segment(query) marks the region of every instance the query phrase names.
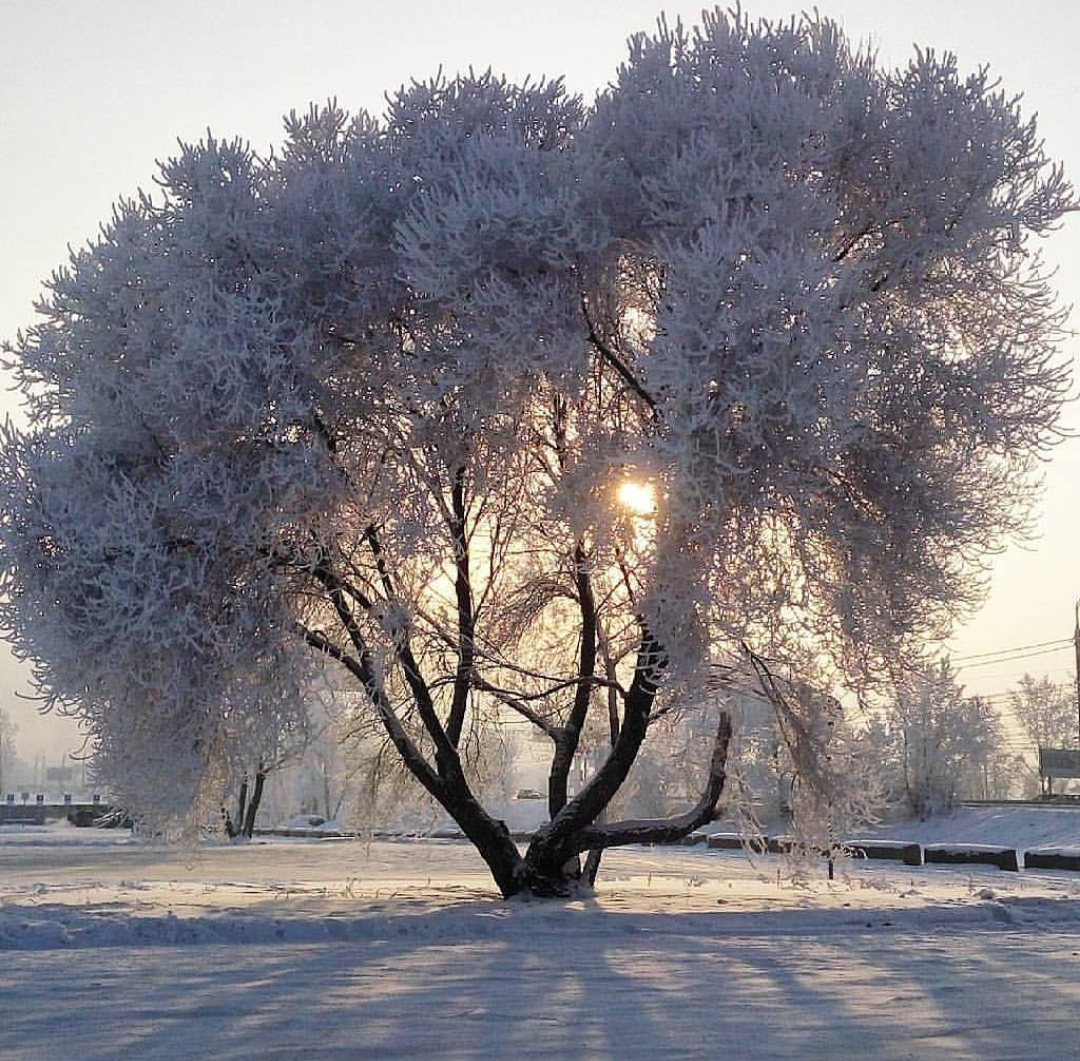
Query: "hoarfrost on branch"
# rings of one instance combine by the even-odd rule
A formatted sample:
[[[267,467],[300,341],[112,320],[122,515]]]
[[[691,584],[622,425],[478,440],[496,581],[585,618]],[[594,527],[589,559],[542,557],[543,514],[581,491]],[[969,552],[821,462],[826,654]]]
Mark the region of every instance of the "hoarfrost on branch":
[[[159,192],[120,202],[100,238],[53,275],[39,309],[44,318],[7,349],[27,399],[29,430],[6,429],[3,448],[3,622],[50,703],[85,720],[102,770],[149,822],[174,820],[222,780],[241,747],[260,760],[305,731],[305,703],[318,669],[337,668],[415,777],[477,843],[503,893],[561,891],[584,872],[578,856],[629,840],[674,838],[709,819],[723,790],[731,721],[714,668],[735,662],[751,683],[766,665],[790,732],[813,732],[812,717],[795,727],[799,688],[871,688],[978,598],[982,557],[1023,528],[1035,464],[1054,433],[1068,378],[1055,350],[1063,319],[1032,243],[1072,208],[1072,191],[1017,106],[983,71],[962,76],[952,57],[923,52],[892,73],[818,17],[768,24],[716,11],[691,33],[678,26],[635,37],[613,83],[588,107],[556,81],[515,85],[489,73],[414,83],[394,95],[382,120],[329,105],[289,116],[281,154],[261,160],[240,140],[186,144],[160,167]],[[481,727],[521,718],[551,739],[550,821],[523,855],[472,794],[467,751]],[[672,819],[619,822],[604,817],[653,725],[689,711],[713,711],[715,740],[697,805]],[[571,797],[567,776],[587,723],[605,731],[611,749],[582,790]],[[628,482],[654,500],[651,507],[619,503]]]

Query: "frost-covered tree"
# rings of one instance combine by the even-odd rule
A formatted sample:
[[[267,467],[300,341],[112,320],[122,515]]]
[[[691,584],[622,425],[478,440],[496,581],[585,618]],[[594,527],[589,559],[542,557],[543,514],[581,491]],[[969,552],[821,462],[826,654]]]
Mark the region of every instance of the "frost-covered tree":
[[[408,770],[477,845],[502,893],[566,891],[584,852],[630,841],[674,839],[709,819],[723,790],[731,719],[708,685],[711,665],[752,654],[792,688],[866,685],[902,663],[908,645],[938,635],[979,593],[979,558],[1022,527],[1032,465],[1052,438],[1068,378],[1054,351],[1062,318],[1032,245],[1072,207],[1071,191],[1027,120],[984,71],[961,76],[952,57],[923,52],[896,73],[848,45],[834,23],[809,17],[774,25],[716,12],[691,34],[678,27],[636,37],[613,83],[587,108],[557,81],[514,85],[489,74],[411,84],[393,96],[382,121],[329,106],[288,118],[284,149],[262,160],[239,141],[189,144],[161,166],[159,194],[122,201],[101,236],[52,277],[36,324],[10,348],[31,426],[4,436],[1,509],[3,623],[52,704],[83,719],[120,795],[154,820],[181,815],[228,769],[240,734],[249,757],[303,728],[305,695],[320,667],[346,671]],[[463,758],[478,730],[509,711],[535,725],[551,742],[549,820],[523,855],[469,786]],[[678,709],[714,712],[699,801],[671,819],[619,821],[604,818],[657,718]],[[598,714],[610,748],[572,799],[567,782],[581,735]],[[807,713],[837,701],[808,697]]]
[[[0,707],[0,799],[4,796],[7,790],[4,785],[13,783],[14,772],[17,754],[15,740],[18,728],[4,709]]]
[[[1077,705],[1073,689],[1065,685],[1052,682],[1047,674],[1037,679],[1026,672],[1009,695],[1009,707],[1035,752],[1043,748],[1067,748],[1076,746],[1078,737]],[[1030,762],[1023,762],[1024,773],[1028,775],[1033,789],[1037,781],[1038,789],[1044,795],[1052,793],[1052,780],[1042,776],[1037,766],[1033,768]]]
[[[1065,685],[1052,682],[1047,674],[1038,679],[1026,673],[1019,680],[1017,687],[1010,692],[1009,701],[1011,709],[1032,744],[1038,747],[1061,748],[1075,746],[1077,741],[1077,710],[1074,691]]]
[[[886,714],[892,742],[893,757],[900,769],[904,795],[910,811],[921,818],[952,808],[963,796],[987,796],[1003,755],[1000,718],[988,701],[979,697],[965,697],[949,661],[943,658],[936,666],[911,673],[902,682]]]

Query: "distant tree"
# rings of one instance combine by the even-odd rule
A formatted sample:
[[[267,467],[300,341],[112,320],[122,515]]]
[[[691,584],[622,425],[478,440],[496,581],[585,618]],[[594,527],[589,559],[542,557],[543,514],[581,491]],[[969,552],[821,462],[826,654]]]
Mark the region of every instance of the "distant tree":
[[[892,747],[901,771],[904,793],[911,812],[921,818],[952,808],[964,796],[988,796],[991,776],[998,777],[997,765],[1003,753],[1000,720],[990,703],[980,697],[965,697],[948,660],[943,658],[937,665],[913,674],[903,682],[887,712],[887,722],[893,738]]]
[[[0,707],[0,799],[6,791],[5,784],[10,784],[15,765],[17,755],[15,739],[18,728],[4,709]]]
[[[1000,713],[991,701],[978,695],[964,698],[957,728],[960,733],[966,735],[967,748],[961,758],[958,791],[962,798],[985,799],[1008,798],[1022,781],[1021,759],[1007,750],[1004,725]]]
[[[1046,674],[1038,679],[1026,673],[1020,679],[1018,687],[1010,691],[1009,702],[1013,714],[1036,752],[1040,748],[1062,748],[1075,747],[1079,736],[1077,710],[1074,690],[1070,687],[1052,682]],[[1039,791],[1044,794],[1051,791],[1051,782],[1031,767],[1030,759],[1025,767],[1033,789],[1037,782]]]
[[[580,854],[627,842],[673,840],[710,819],[725,784],[731,719],[707,685],[717,660],[758,659],[802,722],[786,731],[812,750],[837,701],[798,690],[883,681],[979,595],[978,558],[1023,527],[1033,464],[1052,439],[1069,378],[1056,350],[1062,318],[1032,245],[1074,205],[1068,184],[1046,157],[1034,125],[983,71],[961,77],[952,57],[923,52],[896,73],[848,46],[836,24],[812,16],[772,25],[714,12],[691,34],[678,27],[635,37],[613,84],[587,109],[558,82],[513,85],[488,74],[412,84],[393,97],[383,122],[328,106],[288,118],[285,148],[264,161],[241,143],[206,139],[161,165],[159,194],[121,202],[101,237],[51,278],[38,323],[10,347],[31,426],[5,431],[0,478],[0,616],[18,655],[31,660],[47,701],[82,718],[123,799],[149,817],[176,818],[197,802],[241,743],[249,760],[304,724],[305,693],[320,667],[346,671],[408,771],[475,843],[502,892],[564,893],[580,877]],[[471,786],[462,759],[469,733],[513,711],[550,739],[549,819],[523,855]],[[656,820],[603,820],[656,721],[674,709],[712,712],[699,800],[684,813]],[[592,715],[606,722],[610,748],[572,799],[567,778]]]
[[[1019,681],[1017,688],[1010,691],[1009,701],[1011,709],[1030,741],[1037,747],[1063,748],[1077,745],[1078,723],[1075,690],[1067,686],[1052,682],[1047,675],[1037,679],[1026,672]]]

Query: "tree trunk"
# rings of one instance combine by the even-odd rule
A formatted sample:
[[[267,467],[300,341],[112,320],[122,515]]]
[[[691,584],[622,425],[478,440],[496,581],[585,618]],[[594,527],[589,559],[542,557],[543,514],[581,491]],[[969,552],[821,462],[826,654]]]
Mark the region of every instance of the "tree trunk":
[[[589,851],[585,872],[586,880],[591,886],[600,862],[599,854],[604,848],[633,843],[668,843],[675,842],[714,818],[715,809],[726,783],[726,765],[732,730],[730,715],[726,711],[720,713],[706,785],[696,805],[684,814],[664,819],[634,820],[601,824],[584,823],[560,836],[557,830],[558,820],[538,833],[530,847],[522,870],[526,886],[538,894],[564,895],[571,891],[574,883],[555,868],[565,864],[567,858]],[[601,776],[610,762],[610,758],[601,771]]]
[[[587,887],[591,888],[595,886],[595,882],[599,872],[603,851],[602,847],[589,848],[582,873],[582,881]],[[602,821],[602,815],[597,821]]]
[[[235,838],[238,834],[238,830],[232,820],[226,807],[223,804],[220,809],[221,813],[222,821],[227,836],[230,840]]]
[[[371,701],[388,736],[409,771],[458,824],[486,862],[504,898],[526,890],[538,896],[569,896],[581,878],[580,854],[594,848],[589,869],[594,876],[602,849],[619,844],[679,839],[711,817],[723,786],[730,722],[723,713],[706,792],[693,811],[672,819],[594,825],[627,778],[648,731],[651,710],[667,661],[663,649],[647,629],[643,628],[633,680],[625,696],[624,716],[609,756],[594,776],[572,800],[566,801],[566,781],[589,708],[595,677],[598,625],[584,550],[580,543],[575,551],[576,579],[583,626],[575,700],[565,727],[544,727],[556,744],[555,761],[548,784],[552,820],[536,833],[523,859],[505,823],[491,816],[477,800],[466,779],[457,745],[440,720],[432,694],[406,636],[398,639],[394,649],[418,716],[433,743],[434,763],[430,761],[406,730],[386,694],[380,673],[351,604],[370,611],[372,603],[362,589],[351,585],[321,563],[312,573],[323,586],[356,653],[351,655],[320,632],[297,624],[305,642],[342,663],[360,682]],[[395,590],[383,567],[379,568],[388,598]],[[463,635],[468,641],[472,626],[466,621]],[[382,556],[375,544],[376,560]]]
[[[266,774],[261,764],[255,776],[255,783],[243,822],[243,835],[250,839],[253,835],[256,816],[261,802]],[[246,791],[246,781],[244,787]]]
[[[536,833],[526,855],[524,873],[530,887],[542,894],[564,894],[568,886],[562,867],[585,848],[574,845],[575,836],[584,828],[592,824],[621,786],[633,765],[647,732],[648,716],[657,688],[659,649],[650,638],[643,641],[635,677],[627,696],[625,714],[618,741],[601,768],[575,798],[567,803],[551,821]]]
[[[453,778],[436,797],[474,845],[488,866],[497,885],[504,898],[508,898],[522,890],[522,858],[505,822],[489,815],[472,793],[463,774],[457,771]]]
[[[238,811],[236,821],[236,828],[243,836],[245,825],[249,781],[246,775],[242,780],[240,787],[238,801]]]

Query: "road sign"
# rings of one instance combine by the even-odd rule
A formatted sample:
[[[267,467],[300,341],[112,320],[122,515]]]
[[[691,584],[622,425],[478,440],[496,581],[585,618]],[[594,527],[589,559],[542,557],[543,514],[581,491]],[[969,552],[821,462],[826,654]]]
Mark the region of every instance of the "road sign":
[[[1047,778],[1080,778],[1080,750],[1049,748],[1039,747],[1040,775]]]

